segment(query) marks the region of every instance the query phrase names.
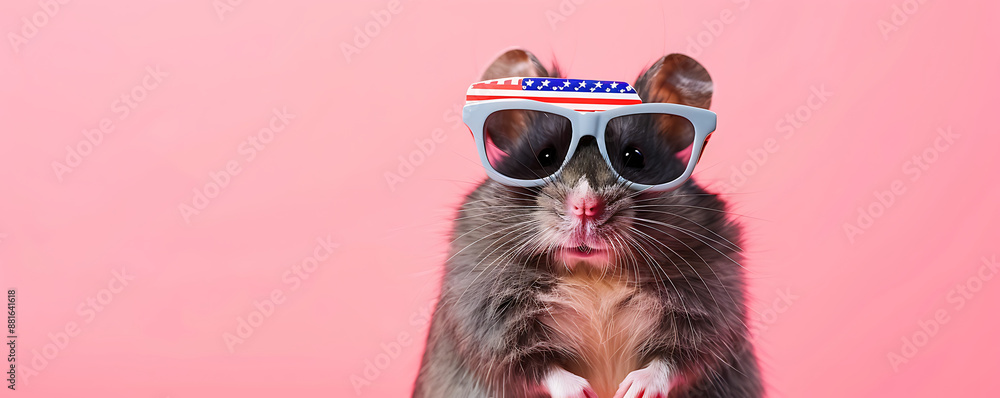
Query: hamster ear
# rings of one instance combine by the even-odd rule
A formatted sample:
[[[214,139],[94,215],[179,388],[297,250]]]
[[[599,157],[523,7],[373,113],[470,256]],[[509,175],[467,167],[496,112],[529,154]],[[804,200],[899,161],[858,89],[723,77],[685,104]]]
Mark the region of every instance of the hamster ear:
[[[535,56],[526,50],[518,49],[511,49],[500,55],[485,71],[481,80],[491,80],[512,77],[549,77],[549,73]],[[486,130],[497,145],[507,148],[512,147],[525,130],[530,122],[529,112],[504,111],[492,114],[486,122]]]
[[[663,57],[647,69],[637,80],[635,86],[638,93],[644,103],[675,103],[709,109],[713,90],[712,80],[706,69],[695,60],[685,55],[675,53]]]
[[[534,55],[525,50],[519,49],[511,49],[499,56],[486,70],[483,74],[482,80],[490,80],[511,77],[544,77],[549,76],[548,72]]]

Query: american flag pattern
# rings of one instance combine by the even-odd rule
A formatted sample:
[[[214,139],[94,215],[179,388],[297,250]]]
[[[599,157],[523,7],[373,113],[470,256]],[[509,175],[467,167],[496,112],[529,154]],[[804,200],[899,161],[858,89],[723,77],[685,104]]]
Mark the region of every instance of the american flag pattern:
[[[621,106],[643,103],[635,90],[629,83],[616,81],[535,77],[516,77],[478,82],[471,85],[467,93],[466,104],[499,99],[526,99],[549,103],[582,112],[603,111]]]

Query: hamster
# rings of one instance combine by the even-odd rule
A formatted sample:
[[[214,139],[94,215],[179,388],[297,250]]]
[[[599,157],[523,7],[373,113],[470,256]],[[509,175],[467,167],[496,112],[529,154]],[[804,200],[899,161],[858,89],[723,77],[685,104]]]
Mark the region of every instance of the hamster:
[[[744,269],[740,264],[740,229],[727,214],[725,202],[690,179],[674,191],[658,192],[632,190],[617,181],[592,138],[585,136],[558,177],[539,187],[512,187],[487,179],[465,198],[454,223],[449,257],[413,396],[418,398],[471,397],[674,397],[759,397],[764,394],[757,361],[748,333]],[[634,86],[644,103],[671,102],[708,109],[714,87],[708,72],[696,61],[679,53],[662,57],[639,76]],[[519,49],[506,52],[489,66],[482,80],[510,77],[559,77],[559,72],[549,73],[531,53]]]

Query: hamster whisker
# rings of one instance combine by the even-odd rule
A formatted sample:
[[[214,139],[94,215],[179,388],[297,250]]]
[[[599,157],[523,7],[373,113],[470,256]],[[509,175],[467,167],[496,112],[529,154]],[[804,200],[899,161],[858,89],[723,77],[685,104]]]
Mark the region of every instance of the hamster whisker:
[[[411,229],[422,228],[445,225],[452,226],[455,221],[476,218],[481,218],[481,216],[471,215],[461,217],[441,219],[439,220],[409,225],[399,226],[385,230],[390,233],[395,233]],[[508,206],[491,206],[491,208],[525,208],[527,209],[542,208],[544,207],[535,205],[531,206],[510,205]],[[452,213],[445,213],[441,212],[436,216],[449,217]],[[527,216],[527,214],[515,214],[522,216]],[[501,221],[499,220],[493,220],[490,222],[497,221]]]
[[[695,234],[685,229],[664,223],[637,217],[629,217],[637,222],[643,223],[645,227],[669,235],[664,231],[647,224],[653,223],[651,224],[661,225],[680,231],[706,245],[706,247],[713,249],[721,255],[728,259],[733,263],[746,270],[744,266],[724,253],[720,250],[704,240],[707,239],[726,248],[729,248],[724,244],[699,234]]]
[[[735,244],[731,242],[714,231],[683,216],[673,213],[666,213],[690,222],[722,238],[726,242],[721,242],[704,235],[686,229],[676,225],[637,216],[629,217],[634,220],[641,220],[650,223],[663,226],[683,232],[693,237],[696,235],[702,238],[722,246],[727,249],[735,251],[742,251],[742,249]],[[708,244],[708,242],[701,240],[704,243]],[[645,210],[651,212],[653,211]]]
[[[637,259],[628,246],[626,241],[622,234],[616,231],[612,231],[612,236],[621,246],[616,249],[616,253],[620,252],[628,255],[628,259],[631,260],[629,265],[633,267],[634,275],[639,275],[639,267]]]
[[[480,270],[473,279],[466,287],[466,289],[459,296],[456,301],[461,301],[467,291],[474,286],[479,277],[486,273],[486,271],[498,261],[502,259],[516,247],[505,250],[504,254],[496,258],[488,264],[487,264],[485,268],[480,269],[480,266],[494,253],[502,247],[502,245],[498,245],[491,253],[481,258],[474,266],[470,268],[469,272]],[[489,244],[480,254],[493,245]],[[509,235],[509,233],[504,235],[504,236]]]
[[[666,277],[666,272],[648,252],[640,242],[630,235],[623,235],[626,239],[627,242],[632,242],[631,246],[639,252],[648,262],[647,264],[652,265],[659,269],[663,277],[661,278],[655,271],[652,274],[655,280],[663,287],[664,291],[668,290],[666,285],[663,280],[669,282],[674,291],[679,291],[671,278]],[[678,295],[678,299],[683,310],[686,312],[688,311],[687,307],[682,296]],[[675,330],[676,328],[676,317],[671,317],[671,322]],[[689,327],[694,328],[693,323],[689,316],[688,319]],[[674,335],[674,340],[679,343],[679,336]]]
[[[640,273],[638,260],[632,250],[628,248],[624,238],[620,232],[615,231],[611,231],[609,238],[614,240],[610,243],[616,253],[620,253],[628,256],[622,260],[629,262],[626,264],[619,264],[625,267],[625,265],[630,266],[634,273],[633,275],[637,275]],[[624,328],[618,330],[616,334],[612,337],[616,337],[628,331]],[[623,354],[624,346],[615,351],[616,356],[617,355]],[[618,242],[621,246],[614,248],[614,242]],[[632,283],[638,285],[638,281],[632,281]]]
[[[687,205],[675,204],[644,204],[642,205],[634,205],[629,207],[634,208],[659,207],[673,207],[688,208],[709,211],[747,218],[763,221],[767,221],[767,220],[747,215],[736,213],[730,211],[719,209],[714,209],[706,207],[700,206]]]
[[[470,205],[487,202],[495,202],[499,201],[495,198],[489,198],[487,199],[483,199],[471,201],[464,203],[464,206],[471,207]],[[537,201],[533,198],[523,197],[512,197],[507,199],[514,201],[533,202]]]
[[[536,220],[529,220],[518,222],[498,230],[491,232],[480,238],[470,243],[449,257],[446,261],[450,261],[462,252],[472,246],[486,238],[487,238],[495,234],[500,233],[512,228],[527,224]],[[502,220],[495,220],[490,222],[484,223],[475,229],[481,228],[490,224],[501,221]],[[467,234],[474,231],[469,231],[464,234],[456,238],[452,242],[453,245],[458,239]],[[522,215],[515,215],[508,218],[513,218],[519,216],[524,216]]]
[[[523,242],[529,242],[540,234],[537,232],[527,239],[522,239],[521,243],[512,245],[513,247],[506,249],[504,253],[497,257],[477,274],[458,298],[459,302],[466,292],[473,286],[480,276],[484,275],[489,268],[497,264],[497,262],[506,260],[508,255],[512,261],[523,248],[528,247]],[[473,270],[479,269],[483,262],[490,257],[503,246],[498,244],[497,248],[492,251],[481,259],[475,266],[471,267],[470,272]],[[509,263],[503,265],[505,270]],[[500,283],[500,281],[494,281],[494,283]],[[524,232],[522,231],[511,231],[514,232]],[[504,235],[505,238],[510,233]],[[487,249],[492,245],[487,245]],[[482,251],[485,252],[486,248]]]
[[[503,209],[507,208],[516,209],[544,209],[544,206],[535,206],[513,205],[509,205],[505,206],[502,205],[498,206],[490,206],[491,209]],[[453,221],[476,218],[483,218],[483,215],[468,215],[466,216],[458,217],[453,219]],[[530,214],[520,213],[516,213],[510,217],[504,218],[499,220],[504,220],[516,216],[530,216]]]
[[[498,185],[494,188],[517,196],[518,197],[530,199],[534,199],[534,194],[537,194],[538,188],[515,188],[503,185]]]
[[[687,263],[688,265],[699,279],[702,279],[700,275],[688,261],[684,257],[668,246],[642,231],[632,226],[628,226],[629,229],[639,235],[637,237],[651,243],[658,244],[670,251],[673,255]],[[670,256],[665,253],[657,247],[653,246],[660,254],[676,268],[679,274],[693,291],[694,287],[690,281],[677,264],[677,263],[672,260]],[[669,278],[665,272],[664,273],[665,277]]]
[[[657,201],[662,200],[666,198],[679,198],[694,197],[717,196],[717,194],[709,193],[671,193],[664,196],[657,196],[645,198],[637,199],[633,200],[637,203],[652,201]],[[636,191],[631,197],[636,197],[645,191]]]
[[[732,242],[726,238],[715,231],[689,218],[673,212],[653,210],[642,210],[646,212],[664,214],[680,218],[693,224],[705,230],[718,237],[724,241],[729,245],[728,249],[739,251],[743,251],[743,249],[738,245]]]
[[[684,257],[671,248],[665,243],[656,239],[642,231],[630,226],[629,228],[636,232],[645,236],[649,242],[662,246],[670,251],[676,256],[683,260],[702,283],[719,310],[723,312],[723,308],[709,286],[707,281],[689,261]],[[696,255],[715,277],[718,282],[718,286],[726,293],[734,307],[739,307],[739,305],[720,276],[700,254],[689,245],[682,240],[664,231],[660,231],[684,246],[692,253]],[[750,329],[741,318],[740,322],[746,329]]]
[[[714,250],[728,259],[735,264],[742,266],[739,262],[733,259],[711,244],[712,243],[718,244],[724,248],[732,250],[733,249],[720,242],[716,241],[703,235],[695,233],[686,229],[673,225],[639,217],[632,217],[632,220],[642,225],[642,226],[653,230],[676,239],[677,238],[667,232],[654,226],[655,225],[660,225],[665,226],[683,233],[686,235],[691,237],[708,247]]]
[[[515,215],[500,219],[492,220],[488,221],[461,235],[454,238],[450,243],[452,245],[458,242],[459,239],[468,234],[473,232],[478,229],[488,226],[491,224],[502,222],[509,219],[514,218],[523,217],[524,215],[517,214],[519,215]],[[455,255],[460,254],[456,252],[453,256],[448,258],[449,261]],[[501,232],[503,231],[494,231],[494,233]],[[473,242],[469,245],[477,243]],[[521,222],[528,222],[526,220]]]

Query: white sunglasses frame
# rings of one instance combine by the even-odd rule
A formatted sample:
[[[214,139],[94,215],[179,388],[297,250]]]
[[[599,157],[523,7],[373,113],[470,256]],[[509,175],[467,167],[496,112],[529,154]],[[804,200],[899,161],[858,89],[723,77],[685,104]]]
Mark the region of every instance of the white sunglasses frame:
[[[683,184],[690,178],[710,135],[715,131],[717,122],[717,114],[707,109],[672,103],[649,103],[626,105],[603,111],[581,112],[558,105],[526,99],[495,99],[468,104],[463,107],[463,121],[469,128],[473,135],[482,164],[490,178],[505,185],[524,187],[536,187],[557,179],[565,166],[569,163],[581,139],[586,136],[591,136],[596,139],[601,155],[619,181],[636,190],[667,191],[675,189]],[[654,113],[674,115],[685,118],[692,123],[694,130],[694,140],[690,158],[683,174],[673,181],[654,185],[641,184],[627,180],[615,170],[608,155],[604,136],[607,124],[613,118],[627,115]],[[500,173],[492,166],[487,156],[484,133],[485,122],[489,115],[502,110],[527,110],[547,112],[565,117],[571,122],[572,138],[565,158],[557,171],[543,178],[526,180],[511,178]]]

